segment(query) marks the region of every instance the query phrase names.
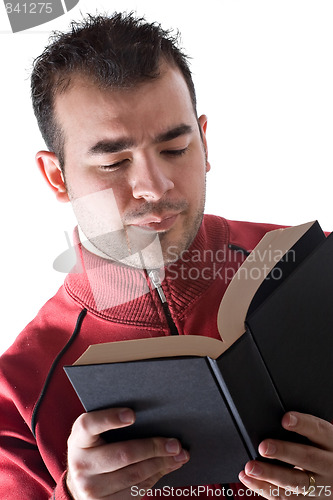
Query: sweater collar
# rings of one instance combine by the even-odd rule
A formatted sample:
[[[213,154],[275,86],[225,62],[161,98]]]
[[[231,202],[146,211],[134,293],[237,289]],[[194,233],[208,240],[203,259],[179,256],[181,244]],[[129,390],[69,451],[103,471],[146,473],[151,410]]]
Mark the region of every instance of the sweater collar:
[[[77,228],[74,235],[77,252],[77,263],[65,279],[65,289],[74,299],[91,312],[105,319],[121,323],[145,325],[160,321],[156,305],[156,298],[152,292],[153,287],[145,270],[137,269],[97,256],[89,251],[80,243]],[[185,309],[202,295],[211,284],[217,263],[221,264],[228,241],[228,225],[223,218],[205,215],[198,232],[190,248],[175,262],[170,264],[160,272],[162,287],[166,296],[171,312],[176,315],[183,313]]]

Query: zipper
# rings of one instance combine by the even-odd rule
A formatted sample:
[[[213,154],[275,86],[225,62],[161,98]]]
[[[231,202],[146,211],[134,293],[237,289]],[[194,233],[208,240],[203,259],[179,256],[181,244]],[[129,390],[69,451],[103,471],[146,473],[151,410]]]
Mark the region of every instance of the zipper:
[[[174,322],[167,302],[161,283],[158,270],[152,270],[148,272],[149,278],[153,286],[157,291],[159,297],[162,304],[163,309],[169,328],[171,335],[179,335],[178,329]]]

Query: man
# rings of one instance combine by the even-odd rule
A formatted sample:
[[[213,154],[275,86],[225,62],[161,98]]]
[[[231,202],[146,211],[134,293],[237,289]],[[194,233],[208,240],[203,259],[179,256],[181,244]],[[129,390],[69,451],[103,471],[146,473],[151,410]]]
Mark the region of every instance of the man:
[[[146,491],[167,473],[181,467],[191,458],[178,440],[160,437],[108,444],[100,437],[103,432],[132,424],[136,417],[130,408],[110,409],[84,414],[63,371],[63,366],[72,364],[91,343],[198,332],[217,338],[216,313],[232,270],[236,271],[243,258],[235,249],[251,250],[271,226],[227,221],[219,217],[203,216],[205,193],[205,176],[209,169],[206,135],[207,120],[205,116],[197,117],[194,87],[185,57],[176,46],[176,41],[159,27],[125,15],[116,14],[111,17],[89,18],[81,24],[73,24],[70,33],[59,35],[35,62],[32,78],[32,96],[35,113],[48,150],[37,153],[37,164],[59,200],[72,202],[80,227],[75,234],[78,262],[55,297],[49,301],[1,359],[0,444],[0,498],[5,499],[89,499],[108,498],[125,500],[133,497],[132,485]],[[259,447],[262,456],[284,460],[298,468],[283,468],[268,462],[249,462],[238,477],[250,491],[260,490],[263,497],[272,498],[278,486],[281,495],[290,496],[290,491],[306,491],[315,481],[317,495],[327,496],[333,484],[333,431],[331,425],[314,417],[293,412],[285,415],[282,424],[286,429],[308,437],[312,443],[307,446],[266,439]],[[233,485],[234,496],[245,496],[240,485]],[[221,249],[226,250],[222,263],[217,258]],[[213,485],[216,495],[221,497],[221,486]],[[212,497],[207,489],[200,498]]]

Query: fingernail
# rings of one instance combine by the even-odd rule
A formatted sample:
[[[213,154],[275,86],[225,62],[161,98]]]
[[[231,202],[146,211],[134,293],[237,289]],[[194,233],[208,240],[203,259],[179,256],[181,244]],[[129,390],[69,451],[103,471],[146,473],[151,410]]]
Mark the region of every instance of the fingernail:
[[[172,438],[168,440],[165,446],[167,453],[174,454],[178,454],[180,450],[180,445],[178,441],[176,439]]]
[[[249,483],[251,480],[245,473],[244,471],[241,471],[238,476],[240,481]]]
[[[258,477],[259,476],[261,475],[263,471],[259,464],[255,463],[253,463],[249,465],[250,466],[245,468],[248,469],[249,469],[252,464],[252,468],[250,470],[246,470],[246,474]]]
[[[269,456],[273,456],[276,452],[276,447],[272,442],[268,442],[267,444],[266,442],[266,448],[264,452],[264,455]]]
[[[174,460],[177,462],[184,462],[188,460],[189,459],[189,455],[187,451],[186,450],[182,450],[179,454],[174,457]]]
[[[298,421],[297,417],[294,414],[290,413],[289,415],[289,419],[288,426],[291,427],[295,427],[297,425]]]
[[[135,422],[134,421],[134,416],[133,412],[129,409],[123,409],[125,410],[121,410],[118,415],[120,421],[127,424]]]

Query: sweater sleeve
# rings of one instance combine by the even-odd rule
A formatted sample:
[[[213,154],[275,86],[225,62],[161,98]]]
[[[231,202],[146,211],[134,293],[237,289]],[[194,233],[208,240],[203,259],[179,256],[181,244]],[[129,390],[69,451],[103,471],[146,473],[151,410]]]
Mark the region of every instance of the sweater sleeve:
[[[0,372],[0,498],[4,500],[49,500],[68,500],[72,499],[67,491],[65,481],[65,472],[59,479],[57,485],[47,469],[30,428],[15,403],[14,393],[15,389],[8,386]]]
[[[67,471],[65,471],[62,476],[60,481],[58,483],[50,498],[50,500],[72,500],[72,496],[68,493],[68,491],[66,483],[66,475]]]

